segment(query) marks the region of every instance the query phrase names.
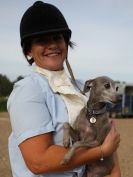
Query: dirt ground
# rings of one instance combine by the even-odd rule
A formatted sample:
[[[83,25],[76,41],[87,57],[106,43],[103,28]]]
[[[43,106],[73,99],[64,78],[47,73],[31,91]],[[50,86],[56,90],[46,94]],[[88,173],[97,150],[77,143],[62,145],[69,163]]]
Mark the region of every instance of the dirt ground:
[[[118,119],[116,120],[117,124],[117,128],[121,135],[121,142],[120,146],[118,150],[120,165],[121,169],[122,177],[133,177],[133,133],[132,135],[133,127],[133,119]],[[0,113],[0,177],[12,177],[10,167],[8,155],[8,151],[7,147],[8,137],[11,131],[9,119],[7,113]]]

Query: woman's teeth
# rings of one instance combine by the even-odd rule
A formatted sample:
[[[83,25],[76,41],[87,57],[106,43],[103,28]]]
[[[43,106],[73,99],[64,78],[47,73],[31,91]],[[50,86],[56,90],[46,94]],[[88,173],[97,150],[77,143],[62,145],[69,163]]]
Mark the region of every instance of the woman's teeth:
[[[50,54],[46,55],[46,56],[51,57],[59,55],[59,53],[54,53]]]

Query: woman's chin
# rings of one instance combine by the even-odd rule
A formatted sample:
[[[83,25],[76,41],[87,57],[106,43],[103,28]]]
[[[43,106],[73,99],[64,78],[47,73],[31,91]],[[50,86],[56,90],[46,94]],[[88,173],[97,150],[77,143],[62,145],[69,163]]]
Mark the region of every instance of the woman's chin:
[[[61,65],[55,65],[51,66],[53,65],[48,66],[44,65],[46,66],[39,66],[41,67],[48,70],[55,71],[63,70],[64,67]]]
[[[56,66],[58,67],[53,66],[55,67],[51,68],[52,71],[56,71],[63,70],[63,66],[58,66],[60,67]]]

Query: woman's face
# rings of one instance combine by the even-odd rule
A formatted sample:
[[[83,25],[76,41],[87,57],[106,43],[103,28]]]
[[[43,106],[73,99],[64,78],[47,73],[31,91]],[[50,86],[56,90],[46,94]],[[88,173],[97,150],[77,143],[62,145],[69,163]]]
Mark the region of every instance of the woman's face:
[[[45,69],[52,70],[54,71],[63,69],[63,65],[65,58],[66,60],[67,52],[67,46],[65,42],[64,38],[62,34],[55,34],[57,35],[52,35],[46,36],[39,38],[35,39],[32,43],[31,49],[29,53],[27,54],[33,58],[36,64],[37,65]]]

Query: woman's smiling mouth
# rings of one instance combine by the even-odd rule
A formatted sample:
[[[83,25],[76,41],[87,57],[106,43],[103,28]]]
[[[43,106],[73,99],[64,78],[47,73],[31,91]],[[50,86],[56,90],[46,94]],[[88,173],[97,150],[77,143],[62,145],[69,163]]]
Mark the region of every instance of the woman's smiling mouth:
[[[45,55],[45,56],[50,57],[58,56],[60,53],[53,53],[49,54]]]
[[[45,54],[44,55],[44,56],[51,57],[57,56],[61,54],[61,52],[59,51],[55,51],[53,52],[49,52]]]

